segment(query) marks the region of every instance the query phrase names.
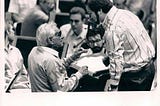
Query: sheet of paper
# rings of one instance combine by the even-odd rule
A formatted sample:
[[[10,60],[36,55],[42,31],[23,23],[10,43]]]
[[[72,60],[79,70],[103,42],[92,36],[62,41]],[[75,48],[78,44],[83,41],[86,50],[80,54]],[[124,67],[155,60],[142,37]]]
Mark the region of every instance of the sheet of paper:
[[[76,62],[75,63],[76,65],[81,67],[82,66],[88,66],[88,70],[93,73],[103,70],[107,69],[106,70],[109,68],[107,67],[103,64],[102,58],[103,60],[104,57],[103,56],[99,56],[97,57],[85,57],[80,59]]]

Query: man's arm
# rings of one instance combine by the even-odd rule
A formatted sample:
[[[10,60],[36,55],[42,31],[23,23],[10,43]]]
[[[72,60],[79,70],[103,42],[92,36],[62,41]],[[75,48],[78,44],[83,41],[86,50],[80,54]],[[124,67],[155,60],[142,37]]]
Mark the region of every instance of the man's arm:
[[[58,91],[58,90],[67,92],[68,91],[72,91],[77,87],[79,80],[83,75],[87,74],[87,68],[85,67],[80,68],[78,72],[70,76],[72,77],[68,78],[67,73],[65,67],[64,67],[58,62],[54,60],[48,60],[46,64],[47,70],[47,74],[49,78],[49,81],[52,87],[53,92],[54,91]]]
[[[44,13],[41,11],[37,11],[37,13],[35,13],[35,18],[37,26],[41,25],[41,24],[49,22],[49,16]]]
[[[107,81],[106,87],[105,90],[112,90],[110,91],[117,89],[120,79],[123,69],[123,62],[124,64],[123,55],[124,50],[123,46],[123,42],[125,42],[121,39],[121,35],[122,36],[120,32],[119,33],[114,31],[111,32],[113,33],[109,33],[106,37],[107,43],[108,44],[106,49],[109,49],[106,51],[110,51],[108,53],[110,60],[109,59],[110,63],[110,67],[109,69],[111,78]],[[113,86],[113,88],[110,87]]]

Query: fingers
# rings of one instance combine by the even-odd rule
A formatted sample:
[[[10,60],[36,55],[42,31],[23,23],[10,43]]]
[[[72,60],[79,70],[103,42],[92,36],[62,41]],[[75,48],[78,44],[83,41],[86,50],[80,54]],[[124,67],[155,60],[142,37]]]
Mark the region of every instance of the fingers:
[[[83,69],[87,69],[88,71],[88,66],[82,66]]]
[[[82,66],[80,70],[78,71],[83,75],[85,75],[89,73],[88,68],[88,66]]]
[[[78,51],[76,51],[80,54],[85,53],[87,53],[88,50],[84,49],[80,48],[82,49],[78,49]]]

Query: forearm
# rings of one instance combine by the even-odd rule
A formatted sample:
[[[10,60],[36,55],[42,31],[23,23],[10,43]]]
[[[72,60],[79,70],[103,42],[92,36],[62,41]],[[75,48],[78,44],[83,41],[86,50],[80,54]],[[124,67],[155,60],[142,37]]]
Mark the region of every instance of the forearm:
[[[75,74],[71,75],[71,77],[69,78],[65,78],[62,82],[61,80],[61,84],[59,85],[60,89],[59,87],[60,91],[62,91],[66,92],[75,90],[78,85],[79,81],[79,80],[82,76],[82,74],[78,72]]]
[[[109,41],[108,45],[109,43],[108,47],[109,46],[106,50],[109,49],[107,50],[111,52],[108,52],[109,58],[110,66],[109,70],[111,78],[110,79],[110,85],[117,86],[117,88],[120,80],[120,79],[124,66],[123,67],[124,63],[124,46],[123,48],[124,42],[122,38],[120,37],[124,36],[120,33],[118,33],[115,31],[114,33],[110,33],[113,35],[110,35],[115,37],[111,37],[107,38],[110,39],[107,41]]]
[[[123,62],[120,61],[118,62],[110,62],[110,67],[109,71],[111,76],[111,80],[112,79],[116,81],[115,84],[117,84],[117,86],[120,79],[120,77],[122,73],[123,69],[123,65],[121,63]],[[116,61],[116,60],[115,59],[115,61]]]
[[[12,13],[12,19],[14,23],[17,22],[21,22],[22,21],[19,15],[15,13]]]
[[[63,63],[66,68],[68,68],[71,64],[72,63],[75,61],[77,61],[75,60],[79,57],[77,57],[73,55],[68,58],[66,59],[63,59]]]

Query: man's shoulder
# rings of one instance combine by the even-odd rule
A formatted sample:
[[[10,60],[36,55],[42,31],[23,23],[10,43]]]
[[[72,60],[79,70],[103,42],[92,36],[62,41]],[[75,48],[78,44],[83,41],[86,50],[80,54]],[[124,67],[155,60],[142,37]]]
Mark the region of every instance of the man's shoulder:
[[[41,10],[40,7],[36,6],[34,7],[29,9],[28,11],[28,15],[27,16],[29,17],[34,16],[38,17],[36,16],[47,16],[44,11]]]
[[[66,37],[71,28],[71,25],[69,24],[64,24],[66,25],[62,25],[60,28],[61,32],[62,32],[62,36],[65,37]]]
[[[10,45],[10,50],[16,51],[20,52],[20,51],[17,47]]]
[[[65,24],[61,26],[60,29],[62,30],[66,30],[71,28],[71,25],[69,24]]]
[[[83,28],[86,29],[88,28],[88,25],[84,24],[83,23]]]

